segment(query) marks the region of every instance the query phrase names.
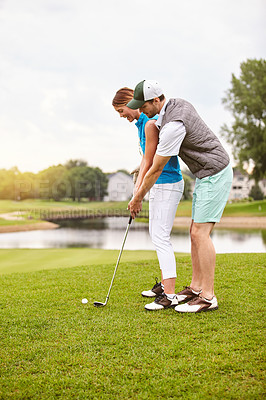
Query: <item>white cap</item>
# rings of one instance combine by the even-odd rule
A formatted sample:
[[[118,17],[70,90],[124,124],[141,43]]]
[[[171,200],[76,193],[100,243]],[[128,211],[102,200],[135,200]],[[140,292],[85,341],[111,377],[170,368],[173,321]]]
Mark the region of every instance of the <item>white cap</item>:
[[[163,94],[163,91],[159,84],[156,80],[144,80],[140,82],[139,82],[135,88],[134,93],[134,98],[126,105],[130,108],[133,109],[137,109],[141,107],[146,101],[154,99],[154,98],[159,97]]]

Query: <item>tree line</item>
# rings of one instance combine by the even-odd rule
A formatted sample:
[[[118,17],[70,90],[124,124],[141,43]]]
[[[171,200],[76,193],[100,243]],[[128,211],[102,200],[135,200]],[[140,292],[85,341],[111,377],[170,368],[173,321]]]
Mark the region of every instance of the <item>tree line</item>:
[[[21,200],[33,198],[46,199],[52,199],[58,201],[68,198],[74,201],[81,201],[82,197],[90,201],[97,200],[102,200],[106,193],[108,182],[107,176],[100,168],[88,166],[87,162],[82,160],[69,160],[67,163],[49,167],[37,173],[27,172],[23,173],[19,171],[17,167],[12,168],[8,170],[4,169],[0,169],[0,199],[6,199]]]
[[[227,142],[231,144],[234,157],[238,168],[243,171],[248,166],[253,166],[251,177],[256,180],[255,190],[259,191],[258,181],[266,177],[266,60],[249,59],[240,65],[240,74],[239,79],[232,73],[231,86],[226,92],[222,102],[231,113],[233,118],[231,126],[224,124],[220,130]],[[102,200],[106,192],[108,181],[107,175],[103,173],[101,169],[89,167],[86,161],[78,160],[70,160],[65,164],[50,167],[36,174],[30,172],[22,173],[15,167],[8,170],[0,169],[0,198],[20,200],[30,198],[38,198],[59,200],[69,198],[75,201],[80,201],[82,197],[91,200]],[[185,177],[187,181],[185,199],[191,198],[189,178]]]
[[[252,176],[256,182],[266,177],[266,76],[266,59],[249,59],[240,64],[240,74],[239,78],[232,73],[231,86],[226,92],[222,101],[226,108],[231,112],[233,119],[231,126],[224,124],[222,127],[221,132],[229,144],[231,144],[234,157],[240,169],[250,167],[252,167]]]
[[[6,199],[18,201],[28,199],[42,199],[59,201],[69,199],[73,201],[80,201],[84,198],[89,201],[102,201],[107,192],[108,180],[108,174],[103,173],[101,169],[97,167],[89,167],[86,161],[80,160],[69,160],[67,163],[49,167],[37,173],[27,172],[23,173],[16,167],[9,169],[0,169],[0,199]],[[184,171],[183,176],[185,183],[185,188],[183,198],[185,200],[191,199],[191,182],[194,178],[190,171]],[[130,175],[128,171],[124,170],[119,170],[116,172],[121,172]]]

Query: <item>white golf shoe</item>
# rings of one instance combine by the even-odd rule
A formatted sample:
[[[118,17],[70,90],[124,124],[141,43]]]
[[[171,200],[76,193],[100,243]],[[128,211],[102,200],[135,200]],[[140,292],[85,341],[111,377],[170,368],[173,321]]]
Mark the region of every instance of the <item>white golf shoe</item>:
[[[156,277],[156,284],[150,290],[144,291],[141,293],[143,297],[150,297],[148,298],[156,297],[162,294],[164,289],[164,288],[161,282],[158,283],[158,279]]]
[[[208,311],[212,311],[218,309],[218,304],[217,299],[215,296],[210,300],[200,296],[195,297],[195,298],[184,304],[177,305],[174,310],[181,313],[196,313]]]
[[[175,295],[173,299],[168,298],[166,294],[164,293],[156,297],[156,298],[153,303],[152,303],[145,305],[145,309],[149,311],[155,311],[168,308],[172,308],[178,305],[177,295],[176,297]]]
[[[185,286],[183,290],[177,293],[178,302],[187,302],[193,299],[199,295],[200,295],[201,291],[198,292],[194,290],[189,286]]]

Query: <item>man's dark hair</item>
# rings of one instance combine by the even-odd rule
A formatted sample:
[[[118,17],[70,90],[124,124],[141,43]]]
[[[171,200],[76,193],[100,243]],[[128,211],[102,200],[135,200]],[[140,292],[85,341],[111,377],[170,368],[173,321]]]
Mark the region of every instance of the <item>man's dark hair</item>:
[[[163,93],[162,95],[158,97],[160,101],[162,101],[166,98],[165,97]],[[149,102],[151,103],[152,101],[153,103],[153,99],[146,101]]]

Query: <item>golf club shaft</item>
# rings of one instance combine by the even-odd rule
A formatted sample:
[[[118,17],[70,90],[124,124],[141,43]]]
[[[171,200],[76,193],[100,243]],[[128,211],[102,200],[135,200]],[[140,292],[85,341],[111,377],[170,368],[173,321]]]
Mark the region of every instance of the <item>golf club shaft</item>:
[[[132,221],[132,216],[130,216],[126,230],[123,241],[122,245],[117,261],[116,265],[111,282],[108,293],[106,299],[105,304],[106,304],[109,298],[109,297],[113,283],[116,273],[119,263],[123,250],[124,246],[127,236],[130,225]]]

